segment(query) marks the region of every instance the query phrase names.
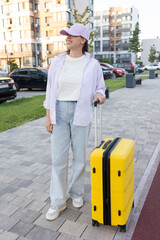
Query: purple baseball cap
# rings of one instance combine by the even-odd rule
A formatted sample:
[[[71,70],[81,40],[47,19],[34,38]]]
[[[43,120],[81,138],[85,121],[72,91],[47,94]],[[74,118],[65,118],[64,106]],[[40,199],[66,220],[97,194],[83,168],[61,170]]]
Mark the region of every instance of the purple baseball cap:
[[[74,36],[80,36],[84,38],[89,41],[89,31],[87,27],[82,24],[78,23],[76,23],[69,28],[70,29],[65,30],[61,30],[60,33],[62,35],[69,35],[67,34]]]

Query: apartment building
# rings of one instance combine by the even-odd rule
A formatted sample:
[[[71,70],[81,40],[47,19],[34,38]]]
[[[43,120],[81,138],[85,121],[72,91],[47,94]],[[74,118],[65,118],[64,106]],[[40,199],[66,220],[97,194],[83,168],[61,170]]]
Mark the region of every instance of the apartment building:
[[[95,29],[97,33],[95,37],[94,48],[94,54],[95,58],[100,59],[108,58],[112,60],[112,62],[131,61],[135,62],[136,58],[135,54],[128,52],[129,43],[129,39],[131,36],[136,24],[139,20],[139,16],[138,11],[134,6],[128,6],[124,7],[111,7],[100,9],[94,12],[95,17],[94,18],[94,23]]]
[[[61,29],[67,29],[67,22],[73,22],[73,16],[69,8],[74,6],[72,0],[18,0],[1,0],[0,3],[0,67],[7,69],[8,65],[8,60],[15,59],[19,67],[46,67],[50,64],[52,59],[59,53],[66,51],[65,40],[65,36],[61,36],[59,33]],[[93,8],[93,0],[80,0],[82,1],[75,0],[76,6],[80,14],[84,9],[88,4],[92,10]],[[93,27],[93,17],[89,25],[90,29],[94,28]]]

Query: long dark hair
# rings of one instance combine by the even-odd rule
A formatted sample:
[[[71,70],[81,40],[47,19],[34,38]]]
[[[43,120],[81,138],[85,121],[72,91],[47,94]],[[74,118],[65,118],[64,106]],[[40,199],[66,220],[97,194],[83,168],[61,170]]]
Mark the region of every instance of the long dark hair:
[[[82,49],[82,53],[85,54],[85,52],[89,52],[88,41],[86,40],[84,44]],[[70,52],[70,50],[67,50],[68,55]]]

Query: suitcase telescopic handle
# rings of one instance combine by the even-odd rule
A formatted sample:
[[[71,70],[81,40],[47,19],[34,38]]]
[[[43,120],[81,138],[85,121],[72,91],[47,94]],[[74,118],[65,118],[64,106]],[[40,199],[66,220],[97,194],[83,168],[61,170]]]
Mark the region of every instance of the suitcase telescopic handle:
[[[96,147],[98,143],[97,136],[97,106],[100,101],[99,99],[95,101],[94,104],[94,108],[95,122],[95,147]],[[100,107],[100,142],[102,139],[102,117],[101,104]]]
[[[100,101],[99,99],[94,102],[94,107],[98,107],[97,106]]]

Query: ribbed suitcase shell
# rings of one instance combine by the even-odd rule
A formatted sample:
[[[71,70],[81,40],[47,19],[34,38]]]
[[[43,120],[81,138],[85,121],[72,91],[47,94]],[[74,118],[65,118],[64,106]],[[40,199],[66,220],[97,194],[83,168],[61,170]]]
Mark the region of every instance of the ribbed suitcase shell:
[[[134,199],[134,142],[129,139],[120,139],[111,150],[111,152],[108,160],[110,165],[107,170],[104,170],[104,164],[107,160],[104,156],[106,152],[110,145],[109,143],[107,149],[102,149],[108,141],[112,141],[114,138],[106,138],[100,146],[100,147],[94,149],[91,155],[91,190],[92,212],[92,218],[93,220],[106,225],[118,225],[122,226],[126,225],[127,220],[129,216],[133,203]],[[106,197],[105,191],[109,191],[109,196]],[[103,179],[107,177],[108,181]],[[108,176],[103,176],[107,174]]]

